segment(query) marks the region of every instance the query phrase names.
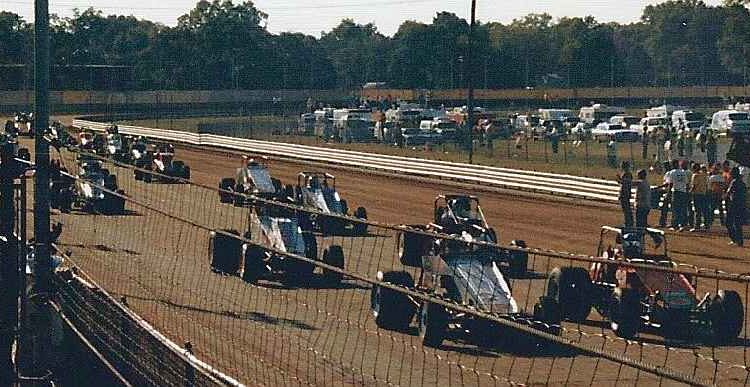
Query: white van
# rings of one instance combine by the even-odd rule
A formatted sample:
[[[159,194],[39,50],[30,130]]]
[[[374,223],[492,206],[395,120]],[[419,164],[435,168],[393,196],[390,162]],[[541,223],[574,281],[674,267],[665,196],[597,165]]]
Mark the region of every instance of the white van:
[[[735,110],[722,110],[713,114],[711,125],[712,130],[720,132],[725,132],[729,134],[736,133],[750,133],[750,112],[747,112]]]
[[[592,124],[604,122],[608,122],[611,117],[617,115],[625,115],[625,108],[609,106],[602,104],[595,104],[589,107],[582,107],[580,110],[579,117],[581,121],[586,124]]]

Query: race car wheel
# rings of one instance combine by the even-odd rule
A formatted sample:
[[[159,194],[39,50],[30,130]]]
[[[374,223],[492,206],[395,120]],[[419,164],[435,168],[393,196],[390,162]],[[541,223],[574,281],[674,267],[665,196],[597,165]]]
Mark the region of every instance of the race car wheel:
[[[528,253],[525,251],[509,251],[509,274],[514,277],[517,278],[523,277],[527,273],[528,259]],[[525,241],[521,240],[514,240],[510,243],[512,247],[527,248]]]
[[[125,200],[124,196],[125,194],[124,190],[117,190],[116,192],[118,195],[111,195],[110,198],[110,210],[112,214],[116,214],[121,215],[125,213]],[[123,196],[117,196],[121,195]]]
[[[419,322],[419,335],[424,345],[433,348],[439,348],[445,338],[449,317],[449,312],[441,305],[424,301],[420,309]]]
[[[245,244],[241,247],[244,253],[244,261],[242,265],[242,280],[249,283],[254,283],[258,281],[262,275],[265,269],[264,261],[265,255],[265,251],[262,247],[255,245]]]
[[[637,292],[631,289],[624,288],[616,288],[613,292],[610,308],[610,324],[611,328],[616,335],[623,338],[632,338],[637,334],[640,324],[641,311],[640,302]]]
[[[28,148],[19,148],[17,152],[18,159],[19,158],[23,160],[30,161],[31,159],[31,157],[30,152]]]
[[[220,203],[233,203],[233,196],[230,192],[234,191],[235,184],[235,180],[232,178],[224,178],[220,181],[219,186],[220,191],[219,193]]]
[[[348,215],[349,210],[348,206],[348,202],[344,199],[343,199],[339,202],[341,202],[342,213],[345,215]]]
[[[398,240],[398,252],[401,263],[408,266],[420,267],[421,265],[423,235],[405,231],[400,234]]]
[[[344,268],[345,260],[342,247],[334,244],[324,251],[323,256],[323,263],[336,267],[343,270]],[[323,268],[323,276],[326,282],[332,284],[339,284],[343,279],[343,273]]]
[[[190,180],[191,176],[191,170],[189,166],[185,166],[183,170],[183,178],[186,180]]]
[[[240,268],[240,262],[242,246],[241,240],[229,235],[240,235],[236,230],[221,230],[225,233],[210,232],[209,251],[211,259],[210,263],[212,270],[221,273],[235,275]]]
[[[136,181],[140,181],[143,180],[143,172],[141,171],[136,169],[135,171],[134,169],[134,178]]]
[[[355,235],[366,235],[367,231],[368,223],[356,222],[353,229]],[[354,213],[354,217],[358,218],[358,219],[366,221],[368,218],[366,209],[363,207],[358,207]]]
[[[409,297],[403,293],[376,285],[373,285],[371,292],[371,306],[375,320],[376,325],[380,328],[384,329],[402,331],[407,330],[416,311],[416,308]],[[412,277],[408,272],[402,271],[390,271],[383,273],[379,273],[378,277],[380,281],[408,288],[414,288],[414,281]]]
[[[591,298],[590,296],[592,287],[590,278],[586,269],[578,267],[554,268],[548,277],[547,290],[547,296],[553,298],[558,302],[560,309],[562,318],[576,322],[582,322],[586,320],[591,310]]]
[[[729,290],[719,290],[717,295],[713,299],[709,307],[709,312],[715,340],[722,343],[729,342],[737,337],[741,332],[744,320],[744,312],[742,302],[737,292]]]
[[[271,178],[271,180],[277,194],[281,194],[283,189],[283,186],[280,180],[275,178]]]

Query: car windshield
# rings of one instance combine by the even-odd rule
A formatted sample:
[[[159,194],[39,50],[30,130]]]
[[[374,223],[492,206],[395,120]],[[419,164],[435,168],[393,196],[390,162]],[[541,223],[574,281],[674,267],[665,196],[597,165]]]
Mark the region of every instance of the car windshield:
[[[456,129],[456,125],[453,123],[438,123],[436,126],[436,128],[441,129]]]

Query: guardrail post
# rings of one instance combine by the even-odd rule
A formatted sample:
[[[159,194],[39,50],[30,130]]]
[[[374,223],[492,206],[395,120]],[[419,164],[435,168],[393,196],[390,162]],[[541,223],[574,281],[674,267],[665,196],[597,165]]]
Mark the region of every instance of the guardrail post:
[[[185,382],[184,387],[194,387],[196,383],[196,376],[195,369],[191,362],[186,362],[185,378]],[[187,341],[184,345],[185,350],[188,355],[193,355],[193,349],[191,341]]]

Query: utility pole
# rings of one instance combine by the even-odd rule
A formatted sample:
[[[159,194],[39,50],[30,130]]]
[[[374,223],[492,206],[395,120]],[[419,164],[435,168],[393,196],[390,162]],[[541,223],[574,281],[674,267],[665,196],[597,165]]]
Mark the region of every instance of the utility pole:
[[[17,374],[13,356],[13,345],[17,338],[18,317],[19,281],[18,240],[14,234],[15,224],[14,191],[14,180],[17,176],[12,145],[6,143],[0,146],[0,236],[3,240],[0,240],[0,386],[3,386],[16,379]]]
[[[31,292],[37,295],[27,309],[29,334],[34,336],[32,347],[26,347],[24,351],[31,351],[31,364],[25,364],[26,370],[22,370],[24,375],[40,377],[46,374],[50,368],[51,344],[51,315],[47,299],[52,287],[51,276],[50,235],[49,160],[49,146],[43,136],[49,125],[49,19],[48,0],[35,0],[34,48],[35,100],[34,114],[35,158],[36,168],[34,190],[34,211],[35,263],[33,269],[34,280]],[[24,357],[29,356],[28,352]]]
[[[471,0],[471,19],[469,33],[468,51],[466,57],[466,63],[464,68],[466,81],[468,90],[467,101],[467,117],[468,137],[469,141],[468,145],[469,149],[469,163],[473,164],[473,144],[474,116],[473,112],[474,108],[474,56],[474,34],[476,18],[476,0]]]

